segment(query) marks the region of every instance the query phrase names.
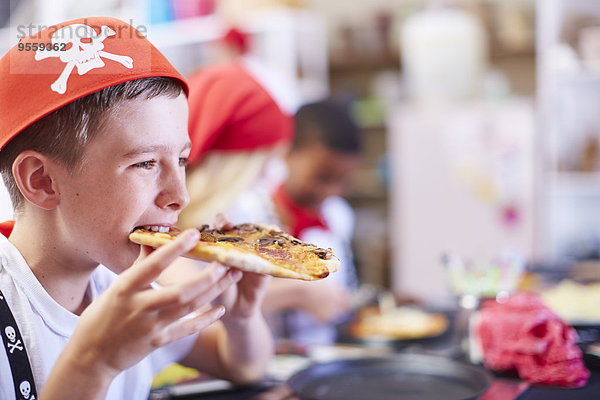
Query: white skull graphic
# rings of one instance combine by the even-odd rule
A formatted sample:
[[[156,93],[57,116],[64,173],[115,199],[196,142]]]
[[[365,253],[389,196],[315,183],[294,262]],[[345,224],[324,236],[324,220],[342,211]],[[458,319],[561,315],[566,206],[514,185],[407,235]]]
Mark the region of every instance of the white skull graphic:
[[[30,398],[31,392],[31,387],[29,382],[27,381],[22,381],[20,384],[19,388],[21,393],[26,400],[27,400]]]
[[[103,51],[105,46],[103,42],[106,38],[116,34],[114,30],[107,26],[102,26],[100,34],[96,33],[95,29],[85,24],[72,24],[59,29],[52,35],[52,43],[55,47],[50,50],[45,49],[36,51],[35,60],[41,60],[51,57],[57,57],[66,64],[65,68],[56,81],[51,85],[51,89],[60,94],[65,93],[67,86],[67,81],[75,66],[79,75],[82,75],[95,68],[103,68],[105,64],[101,57],[107,58],[120,63],[127,68],[133,68],[133,62],[132,57],[117,55]]]
[[[15,329],[11,326],[9,326],[5,328],[5,333],[6,337],[10,340],[11,343],[14,343],[16,339],[16,333]]]
[[[80,76],[94,68],[100,68],[105,65],[98,53],[105,48],[103,42],[106,37],[100,37],[92,27],[82,24],[73,24],[62,28],[56,31],[52,38],[52,43],[60,46],[57,48],[66,48],[66,50],[60,52],[60,60],[65,63],[74,62]],[[113,35],[115,31],[109,30],[107,36]]]

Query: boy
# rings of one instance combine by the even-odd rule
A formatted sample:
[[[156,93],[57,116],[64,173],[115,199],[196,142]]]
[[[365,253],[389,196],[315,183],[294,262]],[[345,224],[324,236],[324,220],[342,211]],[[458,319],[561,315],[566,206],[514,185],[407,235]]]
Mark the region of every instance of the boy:
[[[156,289],[151,286],[165,268],[199,239],[196,230],[185,231],[175,242],[158,250],[140,249],[128,240],[129,233],[137,226],[151,226],[158,231],[172,225],[189,200],[185,187],[185,166],[190,147],[187,131],[187,86],[179,74],[140,33],[122,21],[108,18],[90,18],[65,22],[22,40],[0,60],[0,72],[3,82],[0,92],[0,168],[15,208],[16,223],[3,225],[0,240],[0,320],[4,351],[0,353],[0,398],[51,399],[147,399],[152,375],[175,360],[213,375],[243,383],[261,378],[273,349],[270,334],[259,311],[268,281],[264,276],[239,272],[214,263],[182,281]],[[209,305],[217,297],[219,306]]]
[[[340,269],[328,279],[311,286],[305,285],[301,282],[293,285],[281,280],[273,280],[264,303],[265,312],[287,309],[284,328],[291,337],[297,341],[309,343],[330,343],[336,339],[336,331],[332,325],[340,316],[349,311],[350,303],[350,293],[357,288],[357,280],[351,248],[351,243],[354,226],[354,213],[349,204],[341,197],[346,193],[349,177],[359,163],[361,150],[360,131],[345,106],[332,100],[323,100],[301,106],[295,115],[295,135],[292,147],[286,157],[288,176],[281,186],[272,194],[272,203],[280,222],[289,232],[305,241],[324,247],[331,247],[342,262]]]

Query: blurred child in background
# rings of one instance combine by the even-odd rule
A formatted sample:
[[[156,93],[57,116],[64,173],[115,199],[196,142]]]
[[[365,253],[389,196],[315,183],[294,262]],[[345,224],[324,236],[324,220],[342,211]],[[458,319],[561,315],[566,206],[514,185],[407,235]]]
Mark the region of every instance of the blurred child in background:
[[[235,222],[241,222],[253,217],[266,222],[276,224],[303,240],[324,247],[331,247],[342,262],[338,272],[319,282],[309,282],[275,279],[271,282],[263,308],[277,336],[286,336],[298,341],[308,343],[328,343],[335,340],[335,329],[331,323],[349,311],[351,294],[358,285],[351,247],[354,225],[354,213],[349,204],[341,197],[346,192],[349,176],[359,163],[361,146],[359,129],[346,108],[341,104],[331,100],[325,100],[302,106],[295,115],[295,134],[292,146],[285,158],[287,169],[287,178],[277,186],[257,185],[242,194],[226,213],[227,218]],[[277,318],[272,317],[273,313],[280,314]]]
[[[206,67],[188,79],[190,90],[189,101],[190,107],[189,128],[192,144],[187,173],[191,201],[180,217],[180,224],[184,226],[198,226],[198,224],[212,222],[216,214],[227,209],[243,191],[255,184],[257,180],[264,175],[269,162],[286,154],[293,137],[293,117],[283,111],[264,88],[241,63],[227,63]]]

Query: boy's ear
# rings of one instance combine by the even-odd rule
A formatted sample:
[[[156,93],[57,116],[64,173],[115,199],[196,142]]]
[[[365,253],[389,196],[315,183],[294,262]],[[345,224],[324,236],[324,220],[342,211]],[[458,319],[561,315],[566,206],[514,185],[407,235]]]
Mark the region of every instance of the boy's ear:
[[[13,175],[17,186],[25,199],[43,209],[48,210],[55,208],[59,200],[56,184],[50,172],[52,170],[51,165],[55,163],[46,156],[38,152],[31,150],[26,150],[19,154],[13,163],[12,168]]]

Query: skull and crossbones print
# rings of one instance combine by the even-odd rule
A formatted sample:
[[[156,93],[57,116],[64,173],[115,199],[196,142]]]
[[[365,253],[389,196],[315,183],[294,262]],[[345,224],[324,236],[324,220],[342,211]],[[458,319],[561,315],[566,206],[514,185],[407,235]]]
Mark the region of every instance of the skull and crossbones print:
[[[58,57],[66,65],[56,81],[51,84],[51,89],[60,94],[65,94],[67,87],[67,81],[72,71],[76,68],[79,75],[83,75],[89,71],[96,68],[103,68],[105,64],[102,58],[104,58],[118,62],[129,69],[133,68],[133,59],[128,56],[114,54],[104,51],[104,40],[108,37],[112,36],[116,34],[114,30],[107,26],[102,26],[99,34],[90,26],[83,24],[71,24],[57,30],[52,37],[52,41],[53,45],[57,45],[58,50],[37,50],[35,56],[35,60],[41,60],[52,57]],[[59,50],[64,47],[65,50]]]
[[[7,345],[7,349],[12,355],[17,348],[20,352],[21,351],[23,350],[23,346],[21,342],[21,340],[16,338],[16,333],[15,329],[11,326],[7,326],[5,329],[5,335],[8,340]]]
[[[20,383],[19,388],[21,394],[25,400],[35,400],[35,396],[31,394],[31,385],[29,381],[25,380]]]

